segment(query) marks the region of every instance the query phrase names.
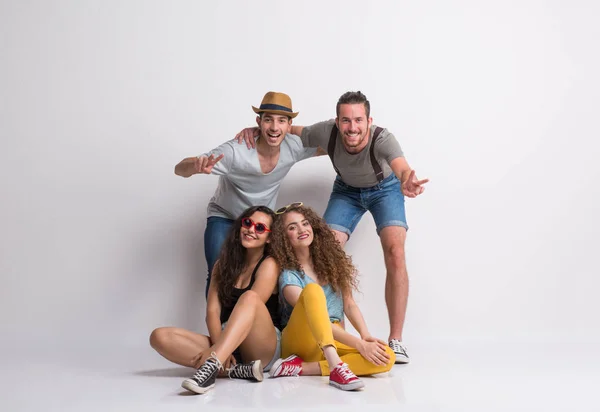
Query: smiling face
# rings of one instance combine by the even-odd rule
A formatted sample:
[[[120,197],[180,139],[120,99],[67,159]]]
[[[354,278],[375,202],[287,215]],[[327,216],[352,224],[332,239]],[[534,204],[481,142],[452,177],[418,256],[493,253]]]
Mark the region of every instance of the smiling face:
[[[314,236],[313,229],[310,223],[302,213],[292,211],[285,214],[283,218],[283,226],[287,237],[293,249],[308,247],[313,242]]]
[[[291,119],[286,116],[266,112],[257,117],[257,123],[260,130],[260,136],[262,140],[270,146],[279,146],[291,128]]]
[[[339,113],[336,119],[336,124],[340,132],[344,146],[349,153],[358,153],[367,145],[368,141],[367,134],[370,133],[370,128],[372,123],[372,119],[367,117],[365,105],[362,103],[354,104],[341,104],[339,107]]]
[[[244,219],[240,229],[240,240],[243,247],[247,249],[262,247],[269,242],[269,232],[261,230],[265,228],[269,231],[272,223],[272,218],[268,215],[260,211],[256,211],[250,216]],[[244,224],[244,220],[247,220],[246,224]]]

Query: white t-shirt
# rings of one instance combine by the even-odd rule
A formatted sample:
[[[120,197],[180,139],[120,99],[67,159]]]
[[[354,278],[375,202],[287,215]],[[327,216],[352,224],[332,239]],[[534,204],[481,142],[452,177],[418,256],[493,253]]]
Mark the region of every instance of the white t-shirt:
[[[248,149],[245,144],[238,144],[236,139],[227,142],[207,153],[203,154],[207,156],[224,154],[223,158],[214,167],[211,174],[220,175],[217,190],[208,205],[207,213],[209,217],[217,216],[235,220],[243,211],[252,206],[263,205],[274,210],[281,182],[295,163],[313,156],[317,149],[313,148],[304,148],[300,138],[295,135],[287,134],[280,146],[280,155],[277,165],[271,172],[266,174],[262,172],[256,148]]]

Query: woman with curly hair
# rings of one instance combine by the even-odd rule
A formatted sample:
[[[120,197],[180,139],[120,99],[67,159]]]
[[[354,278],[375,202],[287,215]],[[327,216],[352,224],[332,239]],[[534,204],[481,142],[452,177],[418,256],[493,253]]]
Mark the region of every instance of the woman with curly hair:
[[[181,365],[197,368],[196,373],[190,378],[183,381],[182,386],[195,393],[204,393],[214,387],[218,371],[227,372],[228,377],[263,381],[263,371],[268,371],[280,355],[280,318],[277,290],[279,267],[273,258],[269,256],[270,228],[275,216],[272,210],[264,206],[255,206],[246,210],[235,220],[221,251],[220,256],[213,270],[213,280],[210,284],[207,301],[206,320],[209,336],[202,335],[180,328],[159,328],[153,331],[150,337],[151,346],[166,359]]]
[[[278,217],[273,227],[273,255],[282,270],[279,280],[280,297],[284,304],[282,323],[285,327],[282,333],[282,358],[275,362],[270,373],[270,377],[308,375],[329,375],[329,384],[343,390],[354,390],[364,387],[364,383],[355,375],[370,375],[389,371],[395,362],[394,352],[384,342],[371,336],[360,310],[352,297],[352,291],[357,288],[355,268],[326,223],[310,208],[298,202],[277,210]],[[340,325],[345,314],[359,334],[359,338],[345,331]]]

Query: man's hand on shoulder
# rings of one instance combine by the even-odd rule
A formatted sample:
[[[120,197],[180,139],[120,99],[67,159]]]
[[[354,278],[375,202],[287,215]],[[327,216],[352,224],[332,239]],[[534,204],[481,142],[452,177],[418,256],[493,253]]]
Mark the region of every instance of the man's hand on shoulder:
[[[238,144],[246,143],[248,149],[254,148],[256,145],[255,139],[260,133],[260,129],[257,127],[250,127],[244,129],[235,136],[235,138],[238,142]]]

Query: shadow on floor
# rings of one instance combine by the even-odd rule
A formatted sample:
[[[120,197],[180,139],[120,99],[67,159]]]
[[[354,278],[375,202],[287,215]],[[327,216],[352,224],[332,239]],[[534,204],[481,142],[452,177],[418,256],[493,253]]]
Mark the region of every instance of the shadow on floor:
[[[159,377],[175,377],[188,378],[193,373],[193,369],[184,367],[177,367],[173,368],[169,368],[140,371],[133,372],[133,374],[138,376]]]

